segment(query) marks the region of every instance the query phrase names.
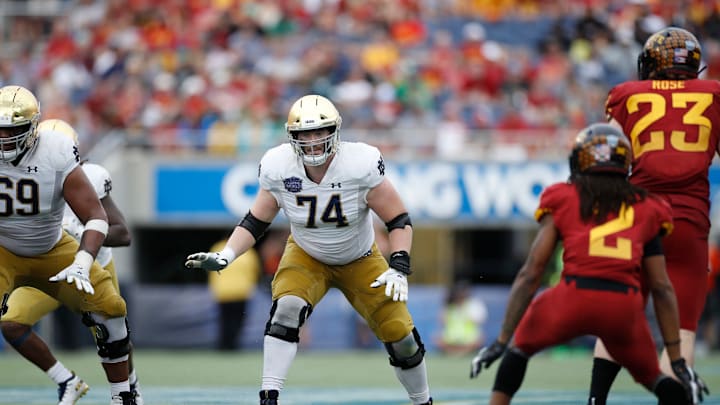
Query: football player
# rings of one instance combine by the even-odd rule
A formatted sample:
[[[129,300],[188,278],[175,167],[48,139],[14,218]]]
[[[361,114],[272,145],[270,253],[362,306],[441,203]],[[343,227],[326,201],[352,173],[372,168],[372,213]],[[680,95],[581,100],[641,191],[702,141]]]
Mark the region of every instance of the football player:
[[[260,405],[276,405],[288,371],[297,351],[300,329],[317,304],[332,286],[339,289],[386,347],[391,365],[413,404],[431,404],[424,355],[424,345],[407,308],[412,232],[411,222],[400,196],[385,175],[385,165],[378,149],[364,143],[340,142],[341,116],[331,101],[319,95],[306,95],[295,102],[290,109],[286,126],[289,142],[271,149],[262,158],[259,171],[260,190],[252,207],[234,230],[222,251],[188,255],[186,267],[217,271],[222,269],[256,243],[281,209],[289,220],[291,233],[272,285],[273,303],[265,331],[263,376],[260,397]],[[384,222],[389,232],[390,259],[388,264],[375,244],[371,210]]]
[[[128,359],[130,343],[126,320],[126,305],[113,283],[112,276],[94,261],[109,231],[108,219],[102,204],[79,163],[79,152],[76,144],[70,137],[54,134],[50,131],[39,132],[40,106],[32,92],[21,86],[10,85],[0,88],[0,211],[4,219],[0,223],[0,293],[2,297],[2,313],[8,312],[8,298],[15,287],[27,286],[36,288],[75,311],[85,314],[85,318],[95,326],[98,353],[111,388],[111,404],[124,405],[135,404],[129,386]],[[87,385],[60,364],[55,362],[46,372],[53,380],[76,392],[75,397],[60,403],[74,403],[80,393],[87,390]],[[23,352],[23,346],[39,339],[29,328],[3,328],[4,335],[10,344]],[[79,242],[62,229],[62,218],[66,205],[70,206],[84,226]],[[19,307],[13,310],[23,312],[32,308]],[[18,306],[35,304],[21,302]]]
[[[660,237],[672,231],[671,209],[665,201],[652,196],[627,180],[631,161],[630,143],[622,132],[612,125],[600,123],[589,126],[578,134],[569,160],[571,172],[570,181],[551,185],[543,191],[536,214],[540,227],[526,260],[513,283],[500,334],[490,346],[480,350],[471,363],[471,379],[504,355],[496,375],[490,401],[491,405],[508,404],[521,385],[530,357],[541,350],[584,335],[594,335],[606,342],[608,351],[628,370],[634,379],[656,395],[662,404],[692,404],[692,392],[696,391],[700,380],[681,355],[679,347],[679,324],[676,298],[666,272]],[[641,265],[646,273],[647,285],[652,294],[662,337],[668,345],[673,374],[680,382],[661,372],[644,310],[645,302],[642,292]],[[533,299],[547,264],[560,240],[564,245],[562,281]],[[512,346],[507,348],[514,334]]]
[[[696,330],[705,302],[708,281],[710,208],[708,170],[717,151],[720,135],[720,81],[697,79],[702,56],[701,46],[696,37],[685,29],[670,26],[654,34],[647,40],[638,58],[639,80],[622,83],[610,90],[606,104],[606,110],[609,121],[618,126],[630,137],[633,151],[631,182],[665,198],[671,204],[675,229],[674,233],[663,240],[668,274],[677,295],[681,332],[680,341],[671,343],[678,346],[690,365],[694,365],[694,354]],[[601,341],[596,341],[589,404],[605,405],[609,390],[621,367],[611,357]],[[666,349],[661,356],[661,367],[665,373],[671,372]]]
[[[19,287],[12,292],[8,301],[8,311],[2,317],[1,325],[3,333],[9,340],[11,336],[28,335],[23,343],[13,347],[23,356],[48,374],[58,385],[59,404],[72,404],[85,394],[89,388],[87,384],[56,359],[46,344],[31,329],[40,319],[60,306],[57,300],[32,287]],[[131,245],[131,237],[123,215],[109,194],[112,189],[112,180],[107,170],[100,165],[81,160],[81,167],[91,183],[108,217],[108,233],[95,259],[101,266],[111,274],[113,285],[119,292],[119,285],[112,256],[112,247]],[[47,119],[38,124],[38,137],[45,133],[49,136],[68,136],[78,146],[78,136],[75,130],[65,121],[58,119]],[[66,206],[64,211],[62,224],[64,229],[79,242],[85,228],[70,207]],[[128,360],[130,389],[137,405],[144,404],[131,353]]]

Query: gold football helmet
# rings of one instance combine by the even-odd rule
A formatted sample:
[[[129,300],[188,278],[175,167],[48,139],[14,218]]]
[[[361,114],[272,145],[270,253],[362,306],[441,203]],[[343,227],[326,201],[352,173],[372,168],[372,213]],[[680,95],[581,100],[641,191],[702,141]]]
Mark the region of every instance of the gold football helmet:
[[[303,163],[309,166],[319,166],[326,162],[328,158],[336,152],[339,142],[339,132],[342,121],[340,114],[331,101],[321,95],[306,95],[297,100],[292,106],[289,112],[286,128],[290,142],[296,154],[302,159]],[[298,132],[328,128],[330,132],[328,136],[322,138],[310,140],[298,140]]]
[[[39,123],[38,128],[39,133],[46,131],[54,132],[58,132],[72,139],[77,146],[79,142],[79,137],[77,133],[72,126],[65,121],[60,119],[46,119]]]
[[[21,154],[32,146],[37,138],[37,128],[40,117],[40,110],[39,103],[34,95],[26,88],[15,85],[0,87],[0,129],[10,129],[11,134],[7,136],[0,136],[0,160],[7,162],[13,161]]]

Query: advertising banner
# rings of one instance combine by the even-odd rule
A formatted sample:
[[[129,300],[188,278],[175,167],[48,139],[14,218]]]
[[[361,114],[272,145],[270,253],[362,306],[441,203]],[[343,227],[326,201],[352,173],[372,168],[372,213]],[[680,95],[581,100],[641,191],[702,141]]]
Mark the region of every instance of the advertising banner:
[[[543,188],[553,183],[567,179],[569,172],[566,162],[489,163],[473,162],[416,162],[402,163],[386,162],[386,172],[400,193],[415,223],[429,225],[437,224],[457,227],[485,225],[519,225],[532,224],[534,211]],[[231,166],[191,166],[157,165],[155,173],[155,218],[158,222],[179,221],[232,222],[245,215],[251,205],[258,190],[257,164],[242,163]],[[720,168],[713,166],[710,171],[711,191],[711,200],[719,199],[717,192],[720,181]]]

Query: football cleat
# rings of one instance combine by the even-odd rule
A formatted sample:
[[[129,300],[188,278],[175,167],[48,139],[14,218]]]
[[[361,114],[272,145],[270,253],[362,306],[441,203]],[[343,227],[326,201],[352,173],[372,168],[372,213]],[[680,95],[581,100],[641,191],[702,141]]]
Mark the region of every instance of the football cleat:
[[[134,383],[136,384],[130,384],[130,390],[132,394],[135,401],[135,405],[144,405],[144,399],[141,393],[139,382]]]
[[[69,379],[59,384],[58,385],[58,405],[72,405],[76,403],[78,399],[85,395],[89,389],[89,386],[84,381],[74,374]]]
[[[259,392],[260,398],[260,405],[277,405],[279,404],[278,400],[279,392],[278,390],[263,390]]]
[[[429,398],[429,401],[423,404],[420,405],[433,405],[433,399],[431,398]]]
[[[136,403],[132,393],[129,391],[125,391],[118,394],[112,396],[110,405],[136,405]]]

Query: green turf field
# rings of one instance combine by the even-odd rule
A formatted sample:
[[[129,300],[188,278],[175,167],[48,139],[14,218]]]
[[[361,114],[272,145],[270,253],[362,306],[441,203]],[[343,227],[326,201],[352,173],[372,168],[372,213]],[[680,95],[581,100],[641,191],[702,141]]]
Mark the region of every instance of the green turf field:
[[[139,350],[135,356],[138,371],[148,405],[183,404],[256,404],[261,371],[262,357],[260,352],[221,353],[209,351],[157,351]],[[340,404],[362,405],[367,404],[399,405],[410,403],[387,361],[387,355],[380,351],[334,352],[310,352],[301,350],[293,365],[281,398],[283,405]],[[584,404],[591,366],[590,352],[584,351],[577,353],[547,353],[532,358],[525,381],[514,404]],[[427,360],[431,389],[437,405],[473,405],[486,404],[497,364],[473,381],[468,378],[470,357],[450,357],[429,353]],[[55,404],[55,387],[43,373],[12,352],[0,353],[0,404]],[[59,352],[58,357],[91,385],[91,391],[77,404],[82,405],[108,404],[109,389],[93,351],[67,353]],[[620,376],[610,397],[610,404],[655,405],[656,401],[623,372]],[[711,395],[704,403],[720,405],[720,354],[698,359],[697,370],[718,395]]]

